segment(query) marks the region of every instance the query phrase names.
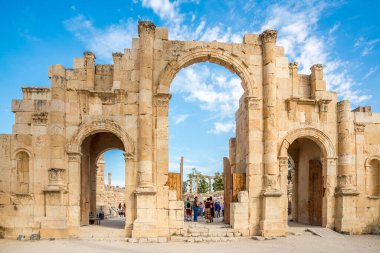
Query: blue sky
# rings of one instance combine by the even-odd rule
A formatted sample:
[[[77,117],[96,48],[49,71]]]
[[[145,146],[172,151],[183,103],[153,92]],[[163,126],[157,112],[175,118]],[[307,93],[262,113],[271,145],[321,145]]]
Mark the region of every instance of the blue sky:
[[[163,26],[169,28],[169,38],[173,40],[195,40],[241,42],[244,33],[258,33],[268,28],[273,28],[279,31],[277,44],[284,46],[289,60],[299,62],[300,72],[309,73],[310,65],[321,62],[325,67],[325,76],[329,89],[339,92],[340,99],[350,99],[353,107],[360,105],[372,105],[373,111],[380,112],[380,68],[380,23],[378,19],[379,1],[299,1],[295,0],[281,1],[258,1],[182,0],[102,1],[38,1],[0,0],[0,19],[2,26],[0,45],[0,133],[11,133],[14,117],[10,109],[12,98],[21,98],[21,86],[48,86],[47,70],[49,65],[58,63],[71,68],[73,58],[82,55],[83,51],[93,51],[97,57],[97,63],[112,63],[112,52],[120,51],[131,46],[131,39],[137,35],[137,20],[152,20],[158,26]],[[185,167],[188,171],[195,167],[207,175],[222,170],[222,157],[228,155],[228,139],[234,135],[234,114],[241,91],[239,78],[222,67],[207,63],[193,65],[180,71],[174,81],[171,90],[173,97],[170,103],[169,119],[170,171],[178,171],[179,156],[185,156]],[[106,171],[113,171],[113,181],[118,184],[123,183],[123,158],[120,152],[110,150],[106,155]]]

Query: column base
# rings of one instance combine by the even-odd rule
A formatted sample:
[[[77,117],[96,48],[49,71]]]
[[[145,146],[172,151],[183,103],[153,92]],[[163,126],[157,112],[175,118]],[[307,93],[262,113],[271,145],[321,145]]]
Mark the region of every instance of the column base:
[[[263,192],[262,196],[263,200],[263,217],[260,223],[260,232],[262,236],[284,236],[285,234],[284,219],[288,217],[283,217],[282,202],[281,196],[284,194],[280,191],[275,190],[271,191],[267,191]]]
[[[336,211],[335,228],[338,232],[350,234],[360,234],[362,229],[361,230],[357,215],[357,203],[359,192],[353,189],[340,189],[335,193],[336,199]]]
[[[156,201],[156,196],[157,190],[153,187],[138,187],[135,192],[136,196],[136,219],[133,223],[133,228],[130,235],[134,238],[147,237],[155,237],[159,236],[157,229]]]

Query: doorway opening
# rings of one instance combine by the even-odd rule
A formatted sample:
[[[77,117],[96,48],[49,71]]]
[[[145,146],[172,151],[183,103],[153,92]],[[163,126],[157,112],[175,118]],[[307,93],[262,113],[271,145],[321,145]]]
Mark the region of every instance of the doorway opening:
[[[88,226],[88,228],[95,228],[106,227],[116,229],[120,231],[124,231],[125,225],[125,207],[127,204],[125,191],[125,164],[123,154],[125,149],[123,143],[115,134],[108,132],[98,132],[86,137],[82,143],[81,148],[82,157],[81,160],[81,184],[80,207],[80,222],[81,226],[94,225],[100,226]]]
[[[288,153],[289,157],[288,168],[288,215],[289,221],[297,222],[301,224],[317,226],[322,226],[323,194],[324,196],[323,179],[322,154],[321,148],[313,141],[307,138],[298,138],[289,146]]]

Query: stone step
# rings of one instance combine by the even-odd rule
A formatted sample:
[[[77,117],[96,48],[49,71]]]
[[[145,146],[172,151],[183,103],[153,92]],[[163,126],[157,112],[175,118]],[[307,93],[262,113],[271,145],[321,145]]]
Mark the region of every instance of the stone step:
[[[198,237],[180,236],[171,236],[171,239],[169,239],[173,242],[235,242],[239,240],[244,237]]]
[[[309,231],[314,234],[324,238],[341,238],[345,237],[343,235],[332,230],[328,228],[318,227],[311,227],[306,230]]]

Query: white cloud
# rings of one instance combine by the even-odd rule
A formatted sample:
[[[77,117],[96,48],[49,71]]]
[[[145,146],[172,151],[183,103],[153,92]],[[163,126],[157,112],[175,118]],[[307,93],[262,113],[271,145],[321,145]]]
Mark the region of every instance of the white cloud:
[[[113,24],[102,29],[95,27],[91,21],[82,15],[79,15],[63,22],[67,30],[74,34],[76,38],[80,40],[87,47],[86,50],[89,50],[95,53],[95,54],[99,59],[107,61],[112,61],[112,52],[123,52],[125,48],[130,47],[132,38],[136,33],[136,23],[134,20],[130,20],[126,21],[122,20],[117,24]]]
[[[330,6],[325,2],[308,1],[304,2],[298,2],[287,5],[271,5],[266,9],[269,11],[268,18],[262,26],[262,30],[270,28],[278,30],[278,40],[277,44],[283,46],[290,61],[295,61],[299,63],[300,72],[306,74],[310,73],[309,68],[314,64],[318,63],[324,65],[324,77],[327,82],[327,88],[337,92],[342,98],[351,100],[352,104],[357,104],[370,98],[370,96],[365,94],[355,88],[355,84],[352,78],[345,69],[346,63],[332,56],[330,52],[331,50],[329,41],[333,41],[333,32],[339,28],[340,23],[336,23],[329,31],[327,38],[317,32],[318,23],[325,9]],[[359,47],[363,42],[363,38],[355,42],[355,47]]]
[[[371,67],[365,76],[364,79],[367,79],[377,71],[379,66],[377,64],[375,67]]]
[[[183,95],[186,101],[200,103],[200,109],[208,111],[215,112],[217,118],[233,118],[238,107],[239,99],[243,93],[243,91],[240,78],[235,75],[225,73],[228,71],[221,68],[214,68],[210,69],[210,67],[206,65],[194,65],[181,70],[173,81],[171,88],[172,92],[177,92]]]
[[[215,134],[220,134],[224,133],[233,132],[235,131],[235,124],[231,122],[221,123],[223,122],[215,122],[214,124],[214,128],[212,130],[208,131],[208,133]]]
[[[161,19],[165,19],[174,20],[178,19],[180,15],[177,10],[178,2],[178,1],[171,2],[168,0],[142,0],[142,6],[147,8],[151,8],[155,14],[159,16]]]
[[[175,124],[179,124],[185,121],[189,116],[188,114],[180,114],[182,115],[177,115],[173,117]]]

